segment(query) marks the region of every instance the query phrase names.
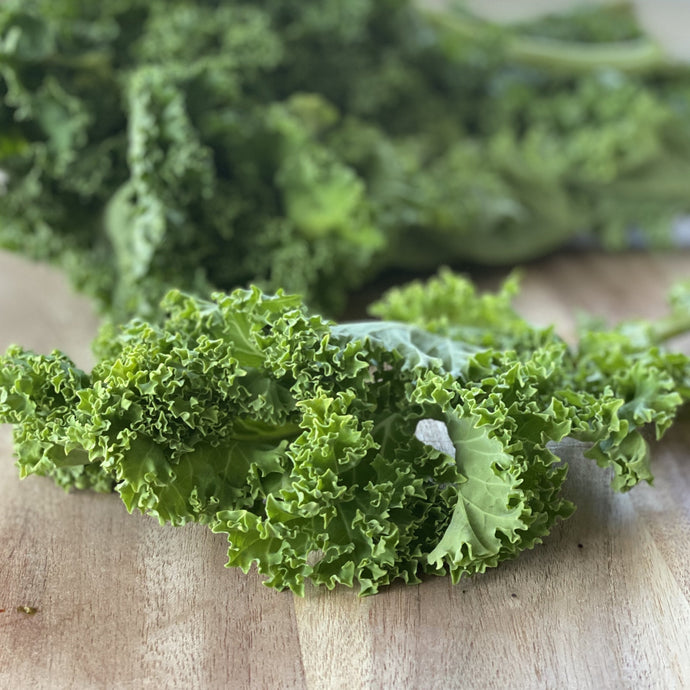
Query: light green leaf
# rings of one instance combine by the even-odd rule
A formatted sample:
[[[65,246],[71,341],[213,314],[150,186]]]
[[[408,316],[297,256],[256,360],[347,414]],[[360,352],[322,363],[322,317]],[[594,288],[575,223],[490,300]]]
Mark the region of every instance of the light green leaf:
[[[522,481],[515,469],[513,458],[506,452],[498,439],[492,438],[488,427],[479,425],[478,417],[454,418],[445,418],[449,434],[455,447],[458,470],[462,478],[455,488],[457,495],[457,502],[450,523],[439,543],[428,556],[428,561],[440,568],[445,562],[452,568],[481,571],[488,565],[495,565],[499,554],[506,541],[517,541],[517,531],[527,526],[521,519],[525,506],[525,500],[519,488]]]

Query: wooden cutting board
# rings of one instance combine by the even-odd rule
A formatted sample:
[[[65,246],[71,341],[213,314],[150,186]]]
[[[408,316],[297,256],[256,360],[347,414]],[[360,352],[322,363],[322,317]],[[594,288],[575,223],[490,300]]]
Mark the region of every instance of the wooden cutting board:
[[[625,495],[613,495],[606,476],[572,448],[565,451],[572,463],[566,491],[579,507],[573,518],[557,527],[544,544],[493,571],[452,586],[447,578],[434,578],[417,587],[394,586],[376,596],[360,600],[351,590],[320,591],[310,588],[303,599],[263,587],[258,576],[224,568],[225,538],[196,525],[166,529],[150,518],[128,514],[116,495],[66,494],[44,479],[18,480],[12,464],[9,428],[0,431],[0,688],[310,688],[650,688],[670,689],[690,686],[690,414],[654,450],[655,487],[642,486]],[[638,315],[652,318],[664,309],[664,292],[675,277],[690,276],[690,254],[651,256],[633,254],[608,258],[595,255],[562,256],[527,268],[519,308],[537,323],[556,322],[564,336],[571,337],[576,310],[585,309],[610,319]],[[97,323],[85,301],[73,295],[55,272],[0,254],[0,348],[17,341],[41,351],[63,346],[84,367],[90,363],[88,344]],[[481,280],[496,283],[496,274]]]

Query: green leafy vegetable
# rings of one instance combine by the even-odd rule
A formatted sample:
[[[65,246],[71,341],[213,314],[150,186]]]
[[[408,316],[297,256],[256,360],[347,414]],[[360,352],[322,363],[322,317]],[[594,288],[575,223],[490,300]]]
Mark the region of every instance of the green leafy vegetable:
[[[610,247],[671,242],[670,218],[688,210],[690,170],[690,71],[669,61],[652,41],[642,35],[629,8],[601,8],[528,24],[501,28],[458,11],[425,11],[405,0],[327,0],[316,5],[295,0],[161,1],[6,0],[0,4],[0,168],[7,176],[0,212],[0,246],[58,263],[115,318],[154,314],[161,297],[173,286],[200,295],[254,283],[271,292],[280,287],[303,295],[309,306],[335,314],[351,291],[387,267],[428,271],[448,262],[512,263],[539,256],[579,237]]]
[[[566,436],[586,443],[586,455],[612,471],[614,489],[627,490],[642,480],[651,481],[648,445],[642,432],[649,425],[661,437],[690,393],[690,360],[663,348],[662,339],[690,328],[688,286],[675,289],[670,316],[656,323],[628,322],[612,330],[583,331],[578,346],[569,347],[549,329],[532,328],[509,306],[517,284],[511,278],[498,294],[478,295],[469,282],[445,271],[431,281],[393,290],[371,310],[384,320],[338,325],[309,313],[298,297],[281,293],[266,295],[257,288],[216,295],[210,302],[172,290],[163,301],[163,320],[105,327],[97,343],[99,361],[88,375],[59,352],[45,357],[13,347],[0,362],[0,421],[13,424],[19,474],[52,476],[61,486],[117,491],[129,511],[139,510],[173,526],[195,521],[229,537],[228,564],[247,571],[255,564],[269,586],[302,594],[306,581],[331,588],[340,582],[370,595],[396,579],[415,584],[426,574],[449,574],[453,580],[493,567],[540,542],[575,507],[559,493],[568,469],[553,451]],[[447,444],[429,443],[423,428],[431,424],[447,432]]]

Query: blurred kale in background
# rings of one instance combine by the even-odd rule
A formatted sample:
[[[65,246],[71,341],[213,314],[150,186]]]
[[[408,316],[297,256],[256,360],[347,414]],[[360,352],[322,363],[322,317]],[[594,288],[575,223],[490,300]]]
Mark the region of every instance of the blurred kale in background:
[[[133,0],[6,0],[0,7],[0,167],[4,174],[0,210],[0,246],[58,264],[112,316],[150,315],[169,286],[200,293],[252,283],[301,293],[311,307],[336,314],[349,293],[388,268],[428,271],[443,263],[516,264],[582,239],[613,250],[635,242],[650,246],[669,245],[673,217],[690,209],[690,69],[673,63],[639,29],[630,10],[617,5],[508,27],[483,22],[462,11],[422,10],[406,0],[247,1]]]

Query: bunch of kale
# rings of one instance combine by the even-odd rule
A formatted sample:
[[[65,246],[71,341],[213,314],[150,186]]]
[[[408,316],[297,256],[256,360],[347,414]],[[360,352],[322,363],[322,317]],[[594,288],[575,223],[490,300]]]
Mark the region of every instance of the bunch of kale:
[[[425,574],[450,575],[453,581],[495,566],[540,543],[558,521],[569,516],[574,507],[561,492],[567,469],[554,452],[554,444],[568,437],[580,441],[587,457],[612,470],[612,487],[622,492],[652,478],[647,430],[661,438],[690,396],[690,359],[663,346],[669,336],[690,330],[690,285],[676,287],[670,315],[654,322],[626,322],[611,330],[587,327],[570,348],[549,328],[531,327],[510,307],[516,284],[510,280],[498,294],[478,295],[468,281],[446,272],[434,279],[392,291],[371,309],[381,320],[338,325],[308,311],[297,295],[266,295],[256,288],[214,295],[212,302],[171,290],[162,305],[165,318],[158,324],[135,319],[121,326],[106,325],[97,340],[98,362],[90,373],[80,369],[62,352],[42,356],[15,346],[0,358],[0,423],[12,423],[17,463],[21,476],[48,475],[63,487],[117,492],[129,511],[137,510],[175,526],[195,521],[229,537],[228,564],[248,571],[255,563],[269,586],[302,594],[307,582],[332,588],[341,582],[369,595],[395,580],[416,584]],[[431,424],[445,426],[447,447],[426,443],[420,427]]]
[[[77,0],[6,0],[0,7],[0,164],[4,189],[0,193],[0,246],[58,264],[114,318],[151,313],[169,287],[201,293],[249,284],[301,293],[311,306],[335,314],[349,292],[388,267],[426,271],[442,263],[513,263],[536,257],[583,236],[610,248],[628,244],[630,227],[641,226],[647,243],[668,242],[671,216],[690,207],[690,80],[687,70],[669,64],[620,7],[503,29],[459,13],[429,13],[404,0],[328,0],[317,4],[292,0],[111,0],[105,4]]]

